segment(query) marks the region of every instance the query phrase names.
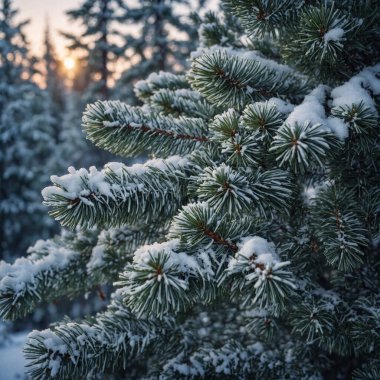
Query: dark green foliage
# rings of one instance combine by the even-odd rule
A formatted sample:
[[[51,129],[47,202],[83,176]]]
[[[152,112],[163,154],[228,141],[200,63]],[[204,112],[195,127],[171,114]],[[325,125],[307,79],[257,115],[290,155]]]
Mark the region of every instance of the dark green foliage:
[[[250,59],[229,56],[225,53],[219,51],[212,54],[206,54],[198,58],[193,61],[190,79],[193,86],[198,91],[208,100],[217,106],[224,105],[242,109],[248,102],[263,100],[276,96],[298,97],[304,93],[304,84],[295,75],[288,73],[279,73],[272,69],[267,68],[258,61]]]
[[[88,106],[83,116],[83,125],[89,139],[94,142],[97,146],[117,154],[127,156],[135,155],[146,151],[162,156],[167,156],[174,153],[188,153],[194,150],[201,144],[207,143],[207,126],[202,119],[190,118],[186,117],[174,118],[171,116],[158,116],[152,113],[147,113],[139,108],[133,108],[123,103],[116,101],[111,102],[99,102]]]
[[[145,151],[157,157],[143,165],[107,164],[103,170],[70,169],[65,177],[52,176],[53,185],[42,192],[52,215],[69,227],[118,226],[102,233],[86,262],[87,279],[93,284],[113,280],[120,274],[114,301],[106,312],[81,322],[65,322],[30,336],[25,349],[34,379],[92,378],[95,370],[99,376],[120,373],[133,379],[313,379],[378,378],[379,326],[379,223],[380,195],[378,186],[380,156],[378,127],[380,84],[380,65],[375,66],[377,42],[368,40],[367,54],[362,54],[358,42],[377,34],[378,9],[368,12],[369,0],[361,8],[352,2],[249,1],[224,1],[229,14],[218,21],[211,13],[205,16],[206,23],[201,29],[202,47],[193,55],[192,66],[187,75],[153,74],[137,85],[137,94],[145,104],[141,107],[132,107],[120,102],[98,102],[88,107],[82,120],[88,136],[99,147],[129,156]],[[12,287],[21,314],[27,312],[29,296]],[[32,277],[28,285],[34,284],[38,294],[48,294],[39,278]],[[0,273],[17,272],[19,264],[11,268],[2,263]],[[7,274],[0,289],[11,283]],[[76,286],[69,284],[63,294]],[[250,36],[242,35],[241,26]]]

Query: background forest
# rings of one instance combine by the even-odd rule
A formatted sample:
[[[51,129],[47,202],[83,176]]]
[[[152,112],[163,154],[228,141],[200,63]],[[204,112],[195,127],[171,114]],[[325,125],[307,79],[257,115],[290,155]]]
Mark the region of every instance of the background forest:
[[[11,262],[33,250],[32,246],[41,239],[53,237],[59,230],[59,224],[48,215],[46,207],[42,205],[41,190],[48,185],[51,173],[63,174],[69,166],[80,167],[94,165],[101,168],[105,163],[121,159],[97,148],[87,141],[81,127],[81,116],[87,104],[100,99],[123,99],[132,104],[141,104],[133,90],[133,86],[140,80],[160,71],[179,72],[189,67],[189,55],[198,45],[199,15],[210,8],[211,3],[204,0],[179,1],[165,0],[93,0],[77,1],[77,6],[65,12],[67,28],[63,30],[55,30],[55,14],[45,14],[44,33],[39,36],[27,34],[32,19],[25,19],[23,12],[23,1],[1,0],[0,11],[0,260]],[[59,301],[40,307],[32,316],[13,324],[5,324],[0,321],[0,347],[6,345],[11,338],[9,332],[44,327],[66,314],[72,317],[77,317],[103,308],[106,289],[100,289],[89,303],[78,300],[73,302]],[[41,0],[41,9],[36,10],[36,14],[42,14],[44,5]],[[58,34],[61,43],[57,45],[54,37]],[[0,354],[0,362],[9,360]],[[7,371],[0,371],[1,380]],[[42,50],[36,52],[36,47],[42,45]],[[126,163],[131,163],[131,159],[122,159]],[[143,157],[132,162],[142,161]]]

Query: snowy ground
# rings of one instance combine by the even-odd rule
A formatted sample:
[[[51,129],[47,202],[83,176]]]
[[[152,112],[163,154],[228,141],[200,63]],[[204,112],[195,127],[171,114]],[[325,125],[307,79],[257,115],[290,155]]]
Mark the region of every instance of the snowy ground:
[[[11,335],[11,341],[4,346],[0,348],[0,380],[17,380],[26,379],[24,372],[25,360],[22,353],[22,348],[26,340],[27,332],[22,332],[20,333],[16,333]]]

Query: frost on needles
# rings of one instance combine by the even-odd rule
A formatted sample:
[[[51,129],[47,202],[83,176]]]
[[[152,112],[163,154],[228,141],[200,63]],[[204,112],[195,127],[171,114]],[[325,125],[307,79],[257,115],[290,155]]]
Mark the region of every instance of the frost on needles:
[[[103,169],[69,169],[68,175],[51,177],[52,185],[41,192],[51,215],[70,231],[31,247],[29,255],[13,264],[0,263],[0,316],[11,320],[27,315],[40,303],[61,295],[72,297],[106,283],[113,283],[117,288],[106,311],[82,320],[60,322],[43,331],[32,331],[24,349],[31,379],[67,379],[114,375],[134,379],[231,379],[380,379],[379,211],[380,207],[379,177],[380,167],[379,98],[380,94],[379,7],[375,1],[322,2],[224,0],[224,14],[207,13],[199,31],[201,46],[191,55],[191,70],[178,74],[157,72],[135,85],[136,96],[145,104],[133,107],[120,101],[99,101],[86,107],[82,122],[88,138],[98,147],[128,158],[145,152],[153,157],[144,164],[107,163]]]

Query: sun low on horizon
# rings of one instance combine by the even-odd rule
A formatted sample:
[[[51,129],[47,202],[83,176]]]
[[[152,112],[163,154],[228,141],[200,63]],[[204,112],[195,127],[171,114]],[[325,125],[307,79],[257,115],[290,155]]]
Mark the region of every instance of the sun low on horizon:
[[[70,72],[75,69],[76,63],[75,59],[73,57],[69,56],[68,55],[65,59],[64,57],[63,64],[66,71]]]

